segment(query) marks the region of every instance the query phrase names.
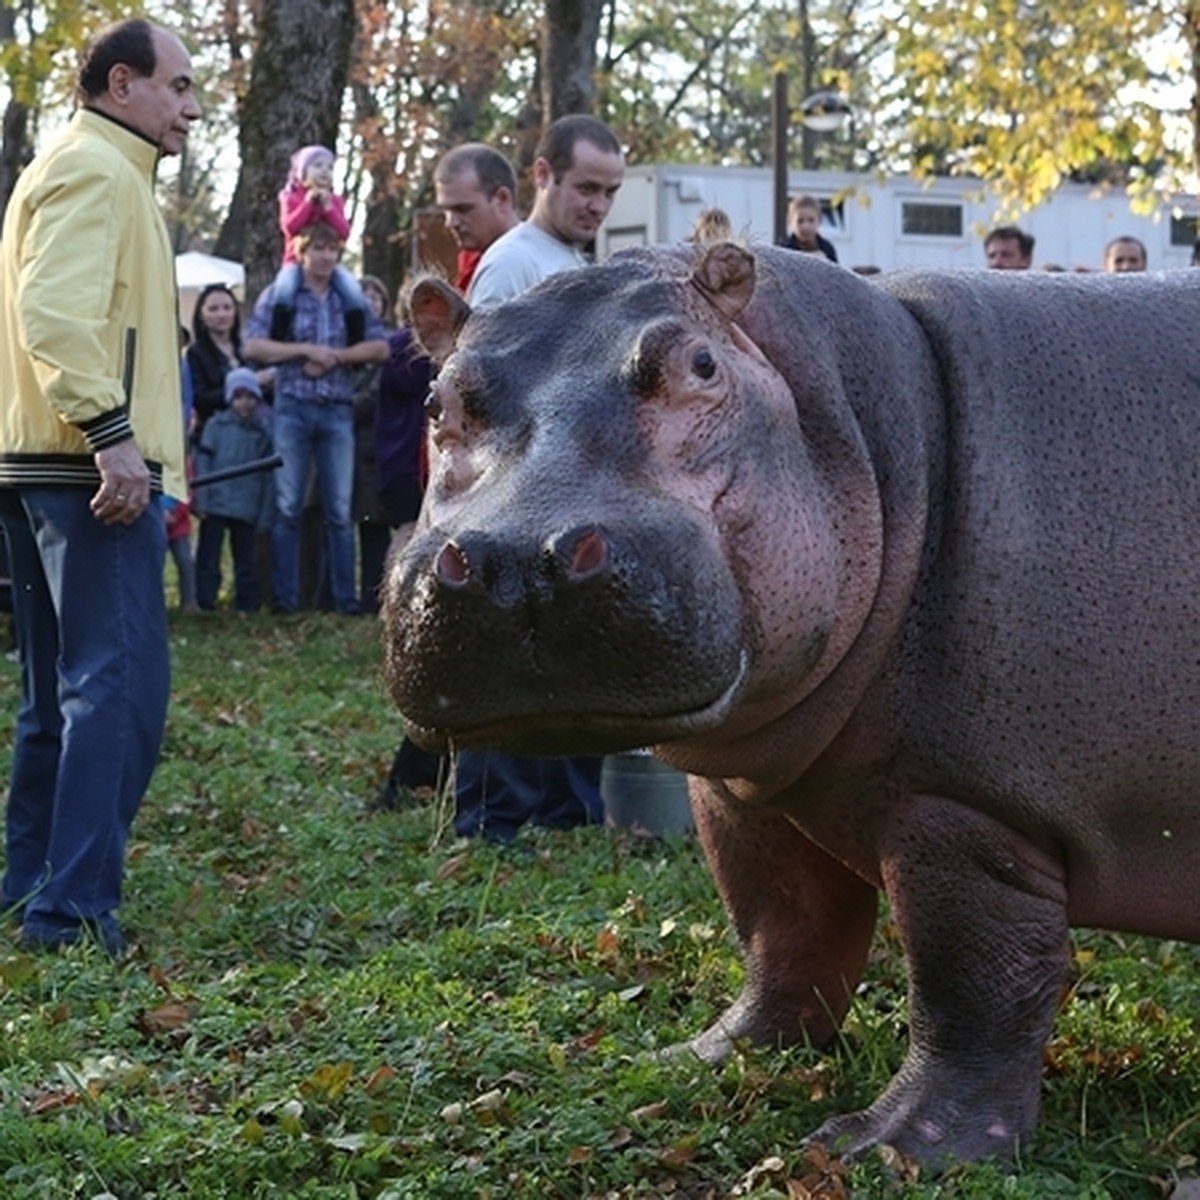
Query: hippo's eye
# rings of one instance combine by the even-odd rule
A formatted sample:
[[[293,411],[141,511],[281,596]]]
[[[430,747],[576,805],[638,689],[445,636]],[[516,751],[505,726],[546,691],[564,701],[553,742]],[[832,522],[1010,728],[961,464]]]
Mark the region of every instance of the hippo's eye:
[[[692,369],[696,376],[705,381],[712,379],[717,369],[717,363],[711,352],[707,348],[698,350],[693,356],[692,363]]]
[[[439,420],[443,412],[443,407],[435,392],[429,391],[426,396],[423,405],[424,411],[431,420],[435,421]]]

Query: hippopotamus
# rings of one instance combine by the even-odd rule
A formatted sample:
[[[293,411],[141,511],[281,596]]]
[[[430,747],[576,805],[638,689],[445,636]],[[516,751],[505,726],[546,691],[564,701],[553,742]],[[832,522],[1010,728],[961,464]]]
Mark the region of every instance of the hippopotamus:
[[[386,678],[410,735],[429,747],[502,746],[527,754],[600,754],[641,746],[688,774],[696,829],[745,960],[745,990],[689,1047],[717,1063],[738,1043],[830,1042],[862,976],[883,893],[903,945],[911,1004],[908,1053],[890,1086],[865,1110],[835,1116],[810,1136],[843,1155],[883,1142],[929,1165],[1017,1152],[1036,1132],[1043,1050],[1069,975],[1069,927],[1081,925],[1200,942],[1200,339],[1200,272],[1118,277],[920,270],[866,279],[809,255],[732,243],[623,251],[602,264],[558,276],[493,311],[474,313],[442,282],[420,281],[410,296],[414,328],[441,366],[429,397],[431,478],[416,534],[389,567],[384,605]]]

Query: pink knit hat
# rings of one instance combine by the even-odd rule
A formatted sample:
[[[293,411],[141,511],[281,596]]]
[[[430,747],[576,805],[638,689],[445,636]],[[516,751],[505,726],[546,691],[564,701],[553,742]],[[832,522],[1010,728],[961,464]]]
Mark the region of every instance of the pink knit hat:
[[[332,150],[322,145],[308,145],[297,150],[291,157],[287,185],[290,187],[303,182],[309,166],[317,159],[322,156],[326,157],[333,161],[335,156]]]

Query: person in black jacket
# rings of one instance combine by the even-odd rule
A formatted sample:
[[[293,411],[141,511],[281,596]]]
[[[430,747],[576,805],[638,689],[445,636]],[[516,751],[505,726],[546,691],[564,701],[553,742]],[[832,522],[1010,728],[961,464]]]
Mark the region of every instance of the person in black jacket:
[[[821,207],[819,201],[807,194],[793,197],[788,206],[788,235],[782,243],[784,247],[804,252],[823,254],[830,262],[838,263],[837,253],[833,245],[819,233],[821,221]]]
[[[214,413],[226,408],[225,379],[230,370],[247,365],[242,346],[239,304],[232,290],[225,283],[213,283],[204,287],[197,301],[193,318],[193,339],[186,352],[186,358],[192,381],[193,397],[192,446],[197,445],[205,423]],[[269,388],[274,374],[273,370],[265,369],[255,372],[261,390]]]

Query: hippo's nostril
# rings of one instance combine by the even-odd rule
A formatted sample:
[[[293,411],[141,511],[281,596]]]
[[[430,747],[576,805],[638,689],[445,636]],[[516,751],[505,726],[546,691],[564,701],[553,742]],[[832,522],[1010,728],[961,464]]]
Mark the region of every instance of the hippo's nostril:
[[[576,578],[591,575],[608,565],[609,551],[607,540],[599,530],[592,528],[585,531],[576,538],[572,544],[566,539],[563,548],[568,561],[571,575]]]
[[[435,567],[437,577],[440,582],[452,585],[461,585],[466,583],[470,574],[469,562],[461,549],[454,542],[447,542],[437,557]]]

